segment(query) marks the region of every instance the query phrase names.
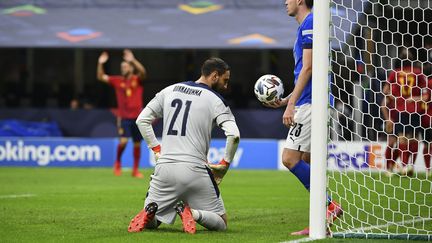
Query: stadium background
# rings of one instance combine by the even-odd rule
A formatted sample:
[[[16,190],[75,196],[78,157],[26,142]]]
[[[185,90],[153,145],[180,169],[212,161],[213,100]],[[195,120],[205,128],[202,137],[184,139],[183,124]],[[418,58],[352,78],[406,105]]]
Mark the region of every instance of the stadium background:
[[[233,69],[229,92],[224,95],[235,114],[243,138],[260,139],[285,139],[287,129],[280,123],[282,110],[265,109],[253,96],[253,84],[260,75],[271,73],[280,77],[284,83],[287,95],[293,88],[293,60],[292,51],[297,25],[295,21],[287,16],[282,2],[278,0],[254,1],[227,0],[210,2],[204,1],[163,1],[149,0],[107,1],[84,0],[62,1],[38,0],[28,1],[13,0],[1,2],[0,27],[2,34],[0,40],[0,116],[3,136],[19,136],[25,134],[21,126],[11,130],[10,121],[56,122],[62,137],[97,138],[111,138],[116,136],[115,115],[116,102],[113,88],[96,80],[96,66],[98,55],[108,49],[111,58],[105,67],[107,73],[119,74],[122,48],[132,48],[137,59],[143,63],[148,71],[143,97],[145,104],[162,88],[176,82],[196,79],[199,75],[199,68],[203,60],[210,56],[219,56],[228,62]],[[364,62],[365,40],[354,37],[362,35],[359,26],[372,22],[365,17],[374,4],[364,1],[344,1],[333,11],[335,16],[348,14],[347,9],[360,11],[351,24],[340,24],[342,30],[353,30],[354,35],[346,36],[347,44],[356,47],[350,55],[342,57],[335,55],[334,68],[342,68],[341,73],[333,82],[338,89],[343,87],[346,93],[340,93],[338,99],[349,105],[344,106],[343,130],[332,129],[334,139],[355,140],[366,139],[377,142],[385,140],[382,125],[375,117],[381,117],[378,105],[383,96],[372,92],[379,90],[382,82],[386,80],[386,70],[391,69],[392,57],[396,57],[396,50],[390,50],[388,59],[376,65],[382,68],[377,70],[376,79],[369,82],[371,95],[365,96],[369,104],[360,108],[367,113],[361,121],[349,118],[357,98],[345,94],[353,92],[354,83],[350,80],[362,82],[362,77],[349,77],[356,71],[367,68]],[[405,16],[415,19],[423,15],[423,11],[407,11],[400,9],[391,13],[396,17]],[[399,29],[401,35],[415,31],[420,25],[411,24]],[[415,48],[421,46],[422,41],[410,40],[395,40]],[[79,100],[80,109],[70,109],[70,101]],[[427,60],[427,54],[420,49],[417,60]],[[221,130],[216,129],[213,135],[217,138],[224,138]],[[354,127],[356,123],[362,123],[364,127],[359,133]],[[161,127],[159,122],[156,126],[156,134],[160,137]],[[385,16],[391,14],[383,8],[380,15]],[[383,60],[371,57],[375,62]],[[26,135],[40,136],[32,133]]]
[[[253,84],[260,75],[270,73],[277,75],[283,80],[287,94],[292,90],[293,62],[292,48],[298,23],[287,16],[283,2],[279,0],[256,1],[252,0],[189,1],[169,0],[68,0],[0,0],[0,124],[0,163],[3,183],[11,182],[11,187],[3,190],[3,194],[28,191],[34,181],[40,182],[40,194],[53,194],[48,185],[57,183],[66,188],[73,184],[80,188],[95,182],[79,177],[84,173],[101,175],[101,187],[84,189],[90,194],[112,183],[110,169],[63,169],[23,171],[12,167],[108,167],[112,166],[116,142],[115,113],[116,100],[112,88],[96,80],[97,58],[102,51],[110,51],[110,60],[106,66],[107,73],[118,74],[123,48],[130,48],[147,69],[148,77],[144,82],[144,103],[148,102],[158,91],[172,83],[197,79],[201,62],[210,56],[219,56],[233,68],[230,89],[225,96],[235,115],[243,138],[233,168],[268,170],[283,169],[279,156],[287,130],[281,123],[282,110],[266,109],[257,102],[253,94]],[[349,150],[342,151],[337,142],[329,146],[329,170],[347,169],[354,170],[368,169],[371,164],[378,169],[383,163],[385,140],[381,124],[374,122],[373,117],[380,117],[378,105],[382,96],[376,97],[368,97],[369,104],[361,108],[370,112],[360,121],[345,113],[344,130],[334,129],[333,140],[344,139],[353,142]],[[360,11],[356,19],[348,25],[341,25],[341,29],[352,29],[353,35],[342,38],[356,50],[344,56],[334,56],[335,68],[339,68],[342,76],[332,82],[339,88],[344,87],[347,93],[338,98],[351,106],[358,101],[348,94],[353,92],[354,82],[362,82],[361,78],[349,76],[365,68],[363,54],[367,47],[359,27],[372,23],[365,15],[374,5],[367,1],[340,1],[340,8],[331,11],[346,15],[344,7]],[[293,185],[294,181],[280,183],[287,175],[256,171],[247,172],[246,176],[236,171],[226,183],[231,185],[236,175],[244,181],[234,183],[234,191],[225,190],[230,200],[240,191],[254,192],[257,198],[266,193],[266,186],[273,187],[271,199],[286,193],[285,185]],[[377,91],[386,77],[386,70],[390,69],[397,50],[390,50],[388,60],[375,65],[381,67],[371,85],[371,91]],[[409,11],[387,11],[384,7],[380,17],[392,16],[396,19],[406,16],[416,19],[417,15],[432,16],[432,9]],[[248,225],[248,216],[255,211],[243,212],[243,206],[261,203],[240,199],[239,207],[228,205],[240,217],[238,228]],[[216,161],[222,156],[223,140],[217,138],[211,145],[209,160]],[[142,148],[142,167],[151,168],[154,162],[147,148]],[[295,191],[298,201],[291,202],[295,209],[307,205],[307,196]],[[401,35],[425,29],[408,23],[405,28],[400,28]],[[36,133],[31,129],[34,124],[29,122],[45,123],[50,128]],[[0,233],[15,232],[16,224],[0,220],[7,226]],[[23,177],[32,173],[41,178],[48,178],[45,184],[36,179],[26,181]],[[124,151],[124,165],[132,165],[131,151]],[[71,109],[69,102],[74,99],[80,100],[80,109]],[[427,61],[427,53],[420,50],[415,57],[421,61]],[[365,128],[360,134],[350,128],[361,122]],[[140,191],[121,202],[141,198],[144,192]],[[423,44],[414,39],[408,45],[419,49]],[[121,182],[128,186],[143,187],[123,178]],[[276,214],[288,214],[275,202]],[[242,240],[265,241],[269,239],[256,236]],[[123,217],[125,208],[119,207],[114,216]],[[424,163],[416,163],[416,170],[424,171]],[[55,173],[67,179],[65,183],[49,173]],[[213,137],[223,138],[223,133],[216,129]],[[3,219],[15,218],[3,210]],[[160,135],[161,127],[159,122],[156,126],[157,135]],[[265,234],[260,228],[254,228],[254,232]],[[275,234],[277,241],[286,235]],[[383,60],[372,57],[373,63]],[[6,208],[10,209],[9,204],[0,202]],[[25,154],[25,147],[33,152]],[[5,239],[14,239],[10,233]],[[263,177],[267,180],[250,180]],[[33,239],[28,233],[26,240]],[[360,142],[365,138],[370,142]],[[286,223],[282,219],[281,228]],[[388,2],[379,0],[374,3]],[[69,236],[76,240],[78,236]]]

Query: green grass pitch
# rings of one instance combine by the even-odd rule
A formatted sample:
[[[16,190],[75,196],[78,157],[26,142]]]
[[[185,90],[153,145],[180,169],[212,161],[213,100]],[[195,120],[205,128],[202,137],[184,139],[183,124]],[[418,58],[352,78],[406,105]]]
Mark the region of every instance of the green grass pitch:
[[[135,179],[130,176],[130,171],[124,171],[122,177],[113,177],[111,169],[89,168],[24,168],[2,167],[0,171],[0,242],[80,242],[84,241],[105,242],[254,242],[280,242],[303,238],[296,236],[290,236],[290,232],[302,229],[308,224],[309,195],[293,175],[285,171],[262,171],[230,170],[220,188],[224,199],[229,221],[227,232],[210,232],[199,225],[196,235],[188,235],[182,232],[179,217],[174,225],[162,225],[158,230],[150,230],[137,233],[127,233],[127,227],[131,218],[142,208],[151,170],[145,170],[145,179]],[[365,241],[359,240],[351,240],[329,239],[328,241],[344,242]]]

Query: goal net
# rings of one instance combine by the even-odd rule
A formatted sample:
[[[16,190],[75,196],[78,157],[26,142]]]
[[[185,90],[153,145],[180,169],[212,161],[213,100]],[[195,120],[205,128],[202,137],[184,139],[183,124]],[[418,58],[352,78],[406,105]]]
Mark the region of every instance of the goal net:
[[[329,89],[331,93],[329,119],[328,167],[327,178],[328,193],[332,199],[340,203],[344,211],[343,215],[334,222],[331,228],[334,237],[391,238],[432,240],[432,178],[426,160],[431,159],[423,154],[432,153],[429,149],[432,135],[425,136],[432,125],[429,120],[431,113],[427,108],[430,91],[432,60],[432,0],[331,0],[330,49],[331,80]]]

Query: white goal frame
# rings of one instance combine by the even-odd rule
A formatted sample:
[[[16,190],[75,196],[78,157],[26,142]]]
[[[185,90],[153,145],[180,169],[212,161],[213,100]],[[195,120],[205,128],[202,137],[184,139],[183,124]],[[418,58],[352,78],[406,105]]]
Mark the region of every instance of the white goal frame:
[[[329,50],[330,12],[330,0],[319,0],[314,2],[313,38],[312,83],[312,105],[311,144],[311,162],[310,201],[310,213],[309,217],[310,233],[309,237],[315,239],[322,239],[326,237],[326,196],[327,180],[326,176],[327,166],[327,145],[328,131],[327,127],[328,113],[328,103],[329,99],[328,95],[330,55]]]
[[[351,6],[345,8],[343,0],[314,0],[314,7],[312,69],[311,158],[309,220],[309,240],[322,239],[327,237],[328,225],[326,217],[327,205],[327,192],[341,203],[344,213],[332,226],[337,230],[329,237],[342,238],[432,240],[431,228],[432,214],[430,191],[432,187],[428,168],[414,170],[414,176],[388,170],[384,160],[383,165],[372,162],[365,167],[348,170],[335,168],[335,162],[331,163],[334,150],[332,139],[339,145],[337,135],[332,129],[335,125],[348,126],[347,130],[355,136],[354,138],[340,138],[344,145],[339,150],[344,152],[364,141],[370,144],[383,143],[378,147],[386,149],[383,140],[393,133],[386,133],[385,129],[374,124],[372,128],[376,133],[372,139],[365,132],[362,118],[359,114],[366,114],[375,119],[384,122],[383,118],[375,112],[368,113],[371,108],[362,109],[361,101],[365,101],[378,107],[378,114],[382,114],[379,109],[384,106],[379,100],[383,97],[383,84],[388,82],[389,73],[395,70],[391,62],[395,60],[404,60],[409,58],[400,57],[398,48],[403,47],[417,50],[413,57],[422,70],[426,78],[432,79],[432,66],[430,59],[424,60],[424,50],[432,57],[432,36],[429,22],[425,21],[426,10],[431,11],[432,0],[425,2],[394,0],[392,5],[374,1],[358,10]],[[349,94],[355,100],[346,104],[357,111],[349,114],[339,110],[333,103],[332,98],[340,103],[346,103],[335,90]],[[394,19],[400,15],[406,16],[396,30],[382,26],[391,26],[385,19]],[[351,22],[365,28],[359,34],[349,26]],[[382,151],[375,153],[372,149],[360,153],[376,155],[385,159]],[[389,32],[399,34],[388,43],[382,40],[389,40],[389,36],[382,34]],[[358,57],[351,53],[356,51],[341,46],[348,46],[365,53]],[[370,101],[363,92],[371,90],[376,96]],[[344,118],[353,119],[353,125],[343,125]],[[356,36],[365,41],[359,44],[349,44],[356,41]],[[363,23],[353,11],[363,13]],[[360,74],[361,78],[352,78],[351,71]],[[388,7],[387,12],[378,7],[378,3]],[[405,44],[405,35],[414,44]],[[369,86],[361,82],[362,78],[369,80]],[[420,84],[416,84],[423,89],[430,89],[430,84],[427,88]],[[379,81],[374,89],[371,81]],[[430,64],[430,69],[423,69],[426,63]],[[346,88],[345,83],[351,83],[353,87]],[[416,34],[410,33],[410,29],[417,29]],[[338,80],[344,81],[344,85],[337,85]],[[372,59],[372,53],[381,58]],[[430,139],[422,142],[430,145]],[[345,32],[354,40],[346,38]],[[346,176],[337,180],[339,174]],[[346,0],[353,5],[355,0]],[[350,57],[349,61],[339,56]],[[413,10],[421,10],[420,15]],[[415,21],[418,25],[408,25]],[[412,36],[422,36],[415,40]],[[338,32],[337,28],[341,28],[343,33]],[[396,7],[400,13],[396,16]],[[406,182],[409,186],[400,186]],[[338,15],[339,6],[342,14]],[[387,16],[388,11],[394,15]],[[427,33],[420,31],[426,28]],[[333,96],[329,90],[333,88]],[[423,133],[423,141],[427,139]],[[414,161],[409,165],[414,166]],[[423,128],[429,128],[423,124]]]

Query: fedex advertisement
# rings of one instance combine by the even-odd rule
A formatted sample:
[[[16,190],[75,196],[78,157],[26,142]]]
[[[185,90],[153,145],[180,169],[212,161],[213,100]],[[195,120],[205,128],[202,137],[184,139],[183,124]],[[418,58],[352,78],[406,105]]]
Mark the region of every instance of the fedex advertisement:
[[[386,170],[385,150],[387,146],[385,142],[336,142],[328,145],[328,170],[352,171],[359,170],[371,170],[373,171]],[[420,144],[418,151],[419,151],[414,165],[414,170],[419,172],[426,171],[426,169],[422,153],[423,149],[423,144]],[[401,163],[400,158],[396,162],[396,166],[399,167]]]
[[[353,141],[351,142],[336,142],[328,144],[327,164],[328,170],[335,171],[356,171],[367,170],[378,171],[386,169],[385,153],[386,147],[386,142],[367,142]],[[424,163],[422,151],[423,151],[423,144],[420,144],[419,148],[417,158],[414,164],[414,170],[419,172],[426,171],[425,163]],[[278,167],[279,170],[287,170],[282,163],[281,156],[279,156]],[[279,144],[280,155],[282,153],[285,141],[280,139]],[[400,158],[396,162],[396,167],[400,166]]]
[[[386,147],[386,143],[375,143],[353,142],[345,143],[347,142],[342,142],[338,143],[333,143],[328,145],[328,170],[366,170],[372,169],[374,170],[385,169],[385,160],[384,155]]]

